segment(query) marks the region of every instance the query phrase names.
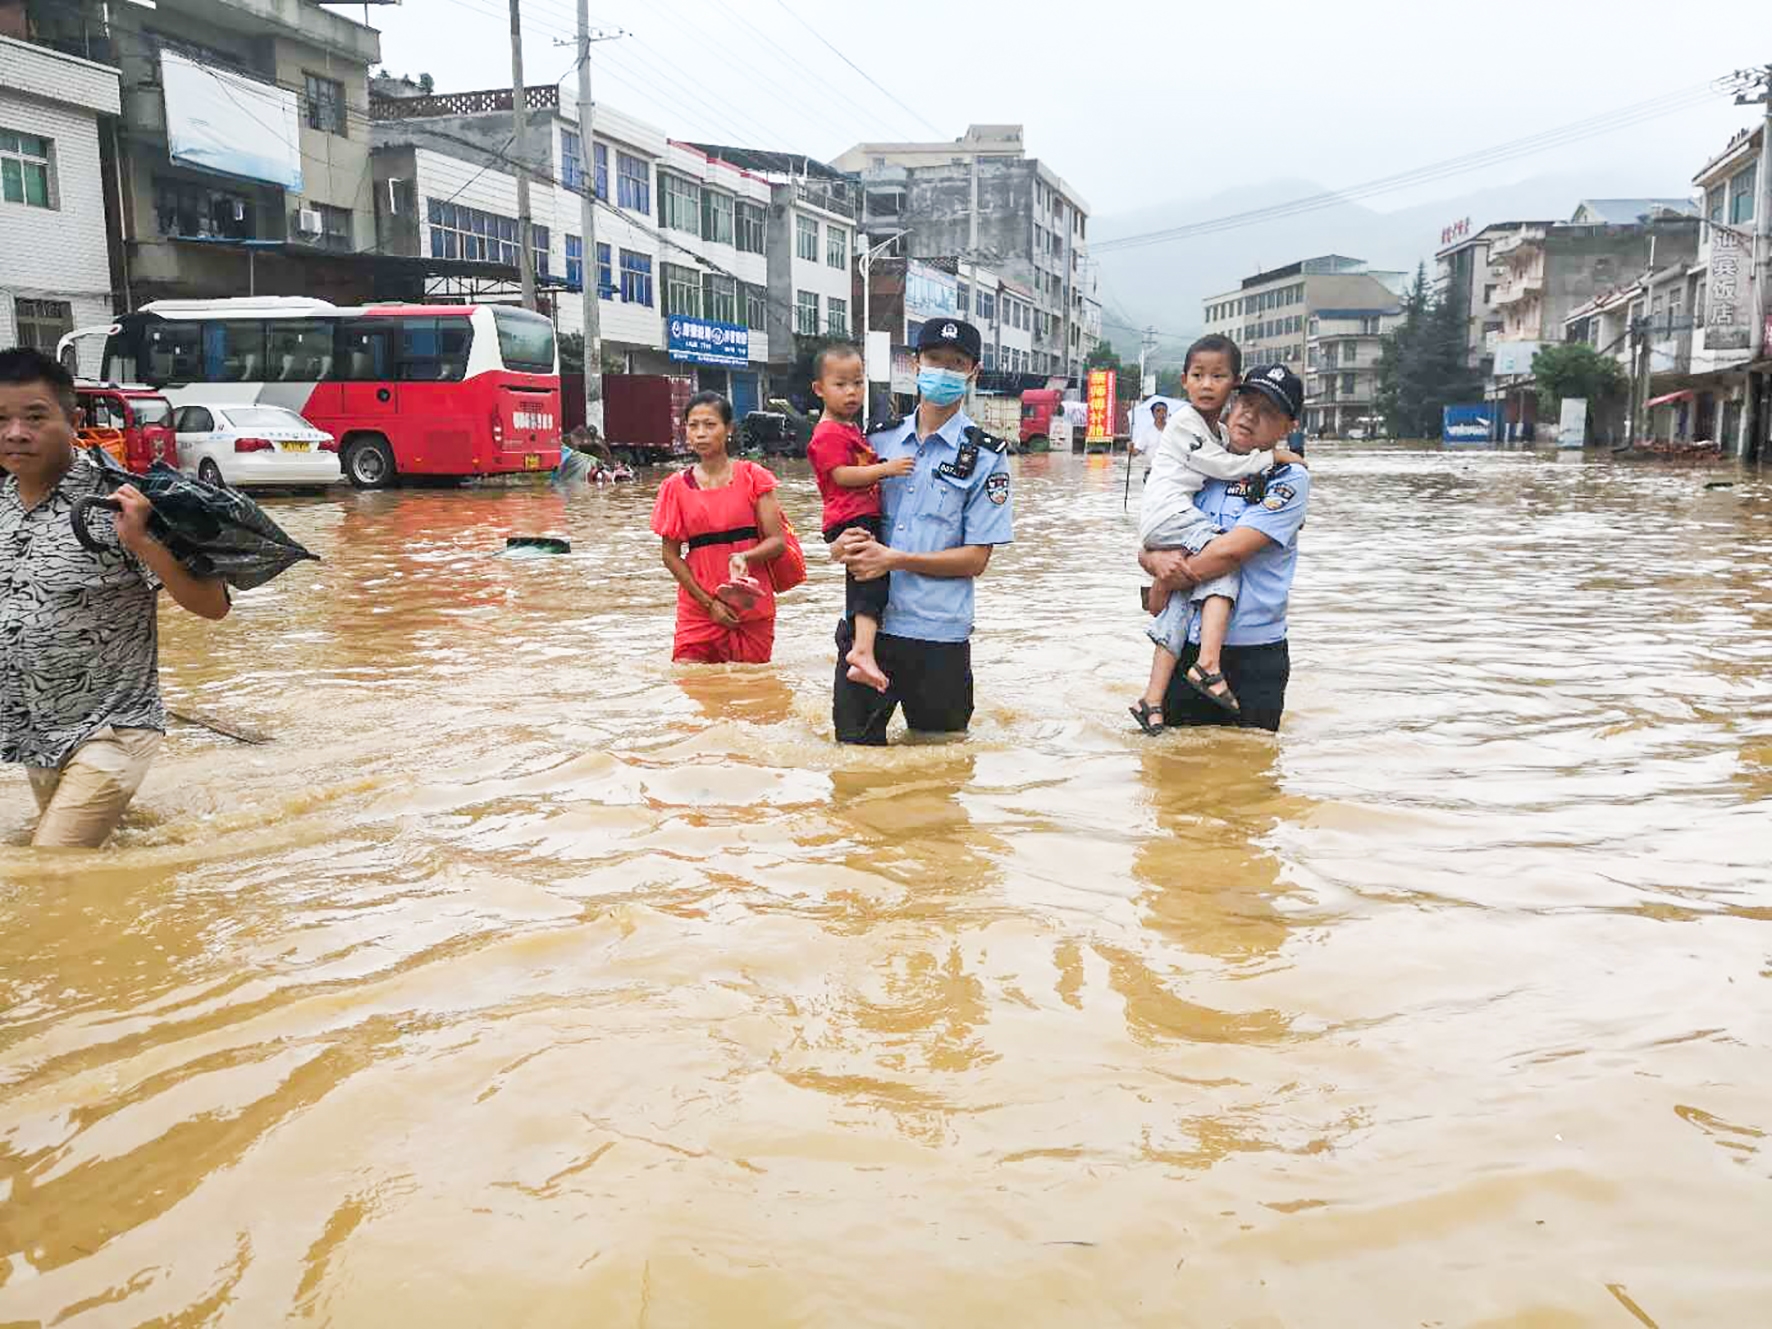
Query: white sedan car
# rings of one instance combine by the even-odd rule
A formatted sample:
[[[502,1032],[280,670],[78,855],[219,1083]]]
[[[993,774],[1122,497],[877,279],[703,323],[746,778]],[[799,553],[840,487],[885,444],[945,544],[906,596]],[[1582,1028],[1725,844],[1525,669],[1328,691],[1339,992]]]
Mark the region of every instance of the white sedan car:
[[[180,406],[174,416],[180,470],[208,482],[240,488],[325,486],[340,483],[342,475],[336,439],[291,410],[277,406],[253,404],[186,404]]]

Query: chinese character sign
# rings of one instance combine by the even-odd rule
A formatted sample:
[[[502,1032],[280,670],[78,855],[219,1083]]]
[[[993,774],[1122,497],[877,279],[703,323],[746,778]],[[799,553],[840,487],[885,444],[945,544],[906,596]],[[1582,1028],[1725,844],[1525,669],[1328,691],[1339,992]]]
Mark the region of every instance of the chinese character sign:
[[[749,330],[741,326],[685,317],[672,316],[667,323],[667,350],[672,360],[745,369],[749,362]]]
[[[1746,243],[1740,232],[1712,226],[1709,283],[1704,334],[1706,350],[1747,350],[1749,343],[1751,298],[1746,279],[1748,265],[1743,259]]]
[[[1114,423],[1117,413],[1117,373],[1112,370],[1091,370],[1087,377],[1087,413],[1086,442],[1110,442],[1114,433]]]

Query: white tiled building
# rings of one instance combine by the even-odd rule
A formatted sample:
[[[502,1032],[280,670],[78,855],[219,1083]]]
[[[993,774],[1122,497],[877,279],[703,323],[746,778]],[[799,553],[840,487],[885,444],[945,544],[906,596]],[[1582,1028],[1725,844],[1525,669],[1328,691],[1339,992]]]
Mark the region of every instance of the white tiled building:
[[[0,37],[0,347],[23,343],[52,352],[60,336],[76,327],[109,321],[114,311],[100,150],[101,116],[117,116],[121,104],[116,70],[43,47]],[[81,373],[97,373],[97,364],[82,364]],[[95,356],[101,343],[91,340]]]

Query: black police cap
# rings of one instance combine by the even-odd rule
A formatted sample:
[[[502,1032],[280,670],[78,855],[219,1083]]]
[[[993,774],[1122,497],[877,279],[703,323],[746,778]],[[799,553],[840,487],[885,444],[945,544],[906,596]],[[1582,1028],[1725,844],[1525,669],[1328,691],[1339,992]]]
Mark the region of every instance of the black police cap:
[[[976,364],[981,360],[982,338],[978,329],[967,321],[951,318],[935,318],[925,321],[920,327],[914,348],[918,353],[940,346],[952,346],[962,351]]]

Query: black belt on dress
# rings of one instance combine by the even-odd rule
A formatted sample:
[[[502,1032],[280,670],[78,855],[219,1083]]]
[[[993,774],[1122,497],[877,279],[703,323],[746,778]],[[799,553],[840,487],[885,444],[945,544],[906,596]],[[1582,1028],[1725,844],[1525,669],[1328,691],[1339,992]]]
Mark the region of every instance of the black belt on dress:
[[[708,533],[691,537],[686,542],[688,549],[693,550],[714,545],[731,544],[747,539],[760,539],[758,527],[749,526],[720,532]]]

